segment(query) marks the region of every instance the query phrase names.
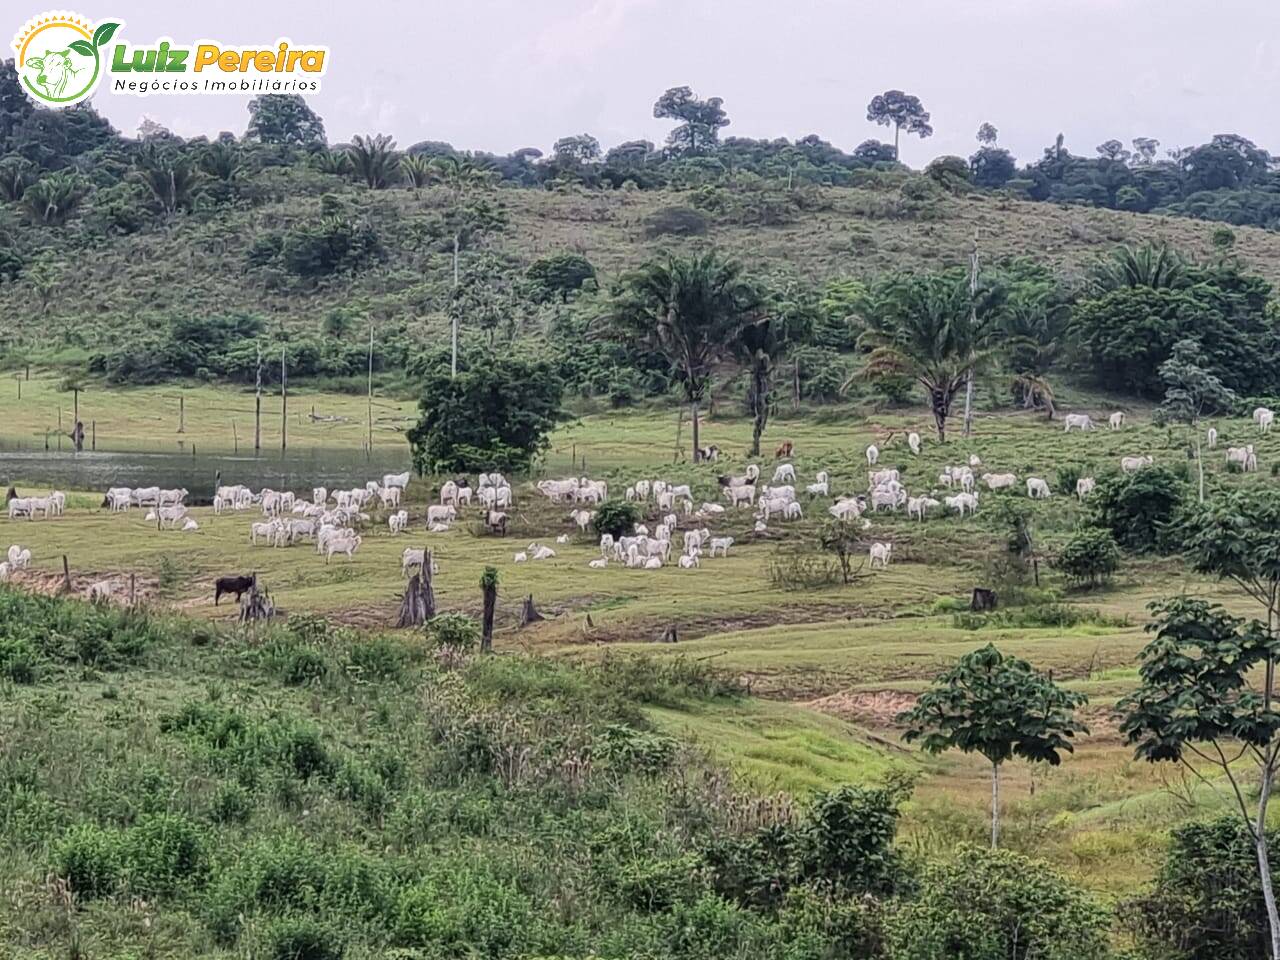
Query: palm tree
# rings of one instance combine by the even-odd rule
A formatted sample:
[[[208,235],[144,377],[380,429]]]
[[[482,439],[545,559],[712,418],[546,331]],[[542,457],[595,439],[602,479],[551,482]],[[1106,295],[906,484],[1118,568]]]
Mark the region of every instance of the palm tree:
[[[400,163],[400,168],[406,179],[415,192],[430,181],[433,177],[431,163],[421,156],[410,155],[403,158]]]
[[[395,155],[395,141],[390,135],[382,134],[364,136],[356,134],[346,150],[351,164],[358,176],[366,182],[370,189],[382,189],[388,186],[395,178],[397,167]]]
[[[346,176],[351,170],[351,161],[347,151],[341,149],[331,150],[324,149],[319,151],[312,156],[311,162],[314,167],[321,172],[339,176]]]
[[[1177,287],[1185,275],[1185,261],[1165,243],[1153,244],[1148,243],[1136,248],[1127,245],[1116,248],[1108,259],[1101,260],[1094,266],[1091,279],[1096,290],[1103,292],[1126,288],[1149,287],[1157,289]]]
[[[209,144],[200,156],[199,163],[201,171],[211,177],[226,182],[234,181],[244,168],[241,151],[236,144],[220,141]]]
[[[173,217],[178,209],[189,207],[200,189],[204,176],[186,157],[148,143],[139,152],[135,160],[138,179],[150,189],[166,216]]]
[[[995,354],[992,343],[995,289],[983,286],[971,294],[969,277],[961,270],[922,275],[899,275],[886,282],[872,298],[867,318],[868,328],[859,341],[872,349],[863,368],[854,377],[907,376],[921,384],[927,393],[940,442],[946,442],[946,422],[957,393],[964,388],[969,376],[990,361]],[[841,389],[847,389],[853,377]]]
[[[773,366],[793,347],[808,341],[813,330],[815,317],[819,309],[813,297],[791,297],[784,294],[777,298],[768,314],[742,328],[735,344],[736,351],[749,367],[750,377],[747,393],[747,404],[753,416],[751,456],[759,456],[761,437],[767,424],[771,403]]]
[[[716,251],[686,256],[669,255],[646,263],[623,277],[621,291],[612,306],[611,319],[614,330],[639,346],[659,352],[667,359],[682,387],[691,412],[693,460],[700,460],[699,405],[707,392],[714,368],[749,323],[759,322],[764,302],[757,284],[744,276],[741,264],[723,259]]]
[[[71,215],[87,193],[88,187],[84,180],[77,175],[59,171],[47,175],[26,187],[22,195],[22,205],[33,219],[47,225],[61,225]]]
[[[1011,384],[1015,397],[1021,400],[1025,408],[1044,407],[1052,419],[1054,412],[1054,393],[1046,376],[1065,349],[1069,332],[1070,312],[1068,305],[1057,300],[1048,286],[1027,285],[1014,290],[1003,304],[1000,319],[1000,330],[1013,378]]]

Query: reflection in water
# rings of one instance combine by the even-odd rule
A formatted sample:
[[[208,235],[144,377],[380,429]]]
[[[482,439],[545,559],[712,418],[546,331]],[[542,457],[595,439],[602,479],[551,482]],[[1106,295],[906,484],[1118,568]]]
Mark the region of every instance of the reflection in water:
[[[320,484],[331,489],[359,485],[388,473],[409,469],[409,454],[407,446],[375,448],[370,457],[360,450],[309,447],[252,454],[211,453],[207,454],[105,451],[65,452],[47,451],[14,441],[0,440],[0,492],[17,482],[27,487],[47,487],[68,490],[104,491],[113,486],[138,486],[185,487],[192,493],[188,502],[209,502],[219,471],[223,484],[244,484],[257,490],[263,486],[309,494],[312,487]]]

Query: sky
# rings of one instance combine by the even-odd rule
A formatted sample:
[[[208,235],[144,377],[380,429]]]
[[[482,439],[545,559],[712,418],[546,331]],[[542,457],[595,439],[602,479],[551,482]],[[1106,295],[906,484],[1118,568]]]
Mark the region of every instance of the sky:
[[[671,123],[652,118],[652,104],[667,87],[689,84],[700,97],[720,96],[731,121],[721,136],[797,138],[814,132],[847,151],[867,138],[892,139],[892,133],[866,120],[866,103],[877,93],[896,88],[919,96],[932,115],[933,138],[904,140],[901,159],[917,168],[939,154],[971,154],[978,124],[991,121],[1020,162],[1036,159],[1060,131],[1073,153],[1090,155],[1103,140],[1153,136],[1166,148],[1202,142],[1218,132],[1237,132],[1280,154],[1280,113],[1273,106],[1280,83],[1280,5],[1271,0],[785,0],[366,0],[362,3],[267,0],[175,4],[158,0],[94,0],[72,8],[91,20],[124,19],[119,38],[141,45],[167,36],[178,42],[206,39],[244,46],[290,38],[294,45],[325,44],[332,52],[321,92],[308,99],[324,120],[331,144],[348,141],[355,133],[390,133],[402,148],[425,138],[500,153],[532,145],[546,152],[560,136],[590,132],[607,147],[641,137],[661,144]],[[122,132],[133,134],[145,114],[183,136],[245,130],[247,96],[122,95],[100,89],[93,102]],[[10,7],[13,33],[41,7]]]

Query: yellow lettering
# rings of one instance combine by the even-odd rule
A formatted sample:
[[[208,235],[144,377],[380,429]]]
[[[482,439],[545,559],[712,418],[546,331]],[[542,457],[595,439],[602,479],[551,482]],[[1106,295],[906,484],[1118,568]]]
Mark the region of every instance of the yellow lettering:
[[[218,56],[219,50],[216,45],[200,45],[197,49],[195,63],[193,68],[195,72],[200,72],[204,67],[213,64]]]
[[[233,51],[228,51],[220,54],[218,61],[219,68],[225,72],[234,72],[237,68],[239,59],[239,55]]]
[[[260,51],[255,54],[254,59],[254,63],[257,70],[263,72],[270,72],[274,65],[274,54],[270,51]]]
[[[324,64],[324,51],[310,50],[303,53],[302,70],[306,72],[322,72]]]

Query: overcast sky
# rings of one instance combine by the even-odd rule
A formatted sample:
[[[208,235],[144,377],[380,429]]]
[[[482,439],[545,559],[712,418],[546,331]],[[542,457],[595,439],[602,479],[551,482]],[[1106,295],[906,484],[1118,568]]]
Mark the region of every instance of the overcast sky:
[[[814,131],[847,151],[869,137],[892,138],[865,118],[865,105],[874,93],[897,87],[919,96],[932,114],[933,138],[904,141],[902,159],[916,167],[943,153],[970,154],[979,122],[991,121],[1020,161],[1033,160],[1060,130],[1074,153],[1089,154],[1104,139],[1152,136],[1166,148],[1203,141],[1217,132],[1238,132],[1280,153],[1280,112],[1273,107],[1280,84],[1280,4],[1270,0],[789,0],[378,0],[319,3],[297,0],[236,0],[178,4],[149,0],[66,2],[89,19],[123,18],[122,37],[137,45],[165,35],[179,42],[209,39],[240,45],[273,43],[278,37],[330,46],[331,60],[321,93],[311,98],[334,144],[359,133],[390,132],[403,147],[424,138],[503,153],[529,145],[546,151],[559,136],[587,131],[607,147],[640,136],[660,144],[671,124],[651,118],[653,102],[666,87],[688,84],[701,96],[721,96],[732,122],[722,135],[796,138]],[[155,95],[139,98],[99,90],[94,103],[120,130],[133,134],[144,114],[187,136],[245,129],[247,97]]]

